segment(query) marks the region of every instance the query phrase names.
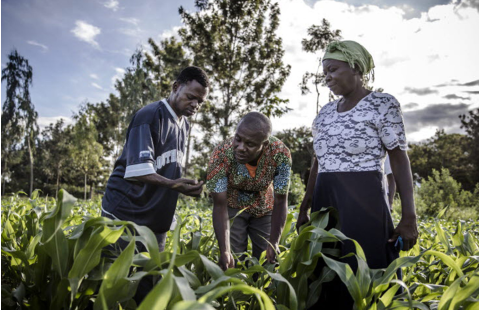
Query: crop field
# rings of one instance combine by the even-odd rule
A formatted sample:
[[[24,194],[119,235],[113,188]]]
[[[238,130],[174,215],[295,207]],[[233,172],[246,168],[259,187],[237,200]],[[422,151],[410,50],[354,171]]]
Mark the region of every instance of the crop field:
[[[165,251],[160,253],[153,233],[148,229],[130,222],[112,220],[99,217],[100,201],[77,201],[65,191],[60,191],[58,201],[40,197],[36,191],[29,199],[24,196],[3,197],[1,210],[2,282],[2,308],[7,309],[220,309],[306,309],[315,302],[323,283],[330,282],[336,273],[345,282],[355,302],[355,309],[479,309],[479,280],[478,221],[467,220],[454,222],[443,220],[441,214],[436,218],[419,219],[419,243],[383,270],[369,269],[364,260],[364,254],[358,244],[356,254],[359,268],[355,273],[338,259],[338,253],[330,247],[323,247],[328,243],[340,242],[347,239],[338,229],[326,229],[330,212],[323,210],[313,215],[311,225],[302,229],[299,235],[295,229],[296,208],[290,208],[285,229],[281,237],[278,264],[267,264],[264,259],[249,258],[224,273],[217,265],[218,250],[211,219],[211,208],[194,204],[194,200],[177,210],[178,224],[174,231],[169,232]],[[136,305],[133,299],[139,280],[149,274],[160,281],[140,305]],[[110,245],[120,237],[130,243],[122,253]],[[323,261],[325,265],[319,278],[312,275],[318,261]],[[138,253],[135,242],[141,242],[147,246],[148,252]],[[404,278],[397,279],[396,272],[401,267]]]

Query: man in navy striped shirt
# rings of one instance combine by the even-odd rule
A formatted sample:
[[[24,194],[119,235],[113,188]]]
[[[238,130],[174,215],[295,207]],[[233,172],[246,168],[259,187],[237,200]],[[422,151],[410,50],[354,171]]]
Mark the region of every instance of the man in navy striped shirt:
[[[138,111],[134,116],[128,128],[126,139],[122,154],[115,163],[113,171],[107,183],[106,191],[102,203],[102,216],[117,219],[131,221],[149,227],[156,235],[160,250],[164,251],[166,234],[170,227],[174,216],[179,193],[195,197],[201,194],[203,187],[203,183],[181,177],[189,128],[189,124],[186,119],[196,113],[206,98],[209,86],[209,79],[201,68],[191,66],[184,69],[173,84],[170,96],[166,99],[149,104]],[[141,282],[135,299],[140,302],[152,287],[143,290]],[[126,241],[119,239],[118,243],[123,249],[127,245]],[[138,243],[136,248],[140,251],[147,251],[143,245]],[[145,294],[138,298],[139,294]]]

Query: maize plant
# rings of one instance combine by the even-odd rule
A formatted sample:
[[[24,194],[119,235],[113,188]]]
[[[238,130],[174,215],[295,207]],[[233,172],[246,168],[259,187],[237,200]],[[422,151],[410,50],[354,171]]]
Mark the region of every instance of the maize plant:
[[[36,190],[29,199],[17,195],[2,199],[1,223],[2,253],[2,307],[8,309],[209,309],[306,309],[317,301],[323,284],[338,276],[346,285],[354,301],[354,309],[478,309],[479,268],[478,263],[478,221],[448,222],[439,218],[419,219],[419,243],[384,269],[370,269],[361,248],[355,240],[356,252],[349,254],[356,257],[358,264],[356,272],[340,260],[337,244],[350,239],[339,231],[337,227],[330,228],[327,223],[335,213],[332,209],[324,209],[311,215],[311,222],[296,233],[295,226],[297,213],[294,207],[290,208],[285,228],[281,237],[278,264],[267,264],[265,254],[258,260],[248,255],[245,260],[237,262],[236,267],[223,272],[217,264],[219,252],[211,220],[211,209],[201,206],[190,206],[177,210],[178,224],[168,235],[165,251],[160,252],[154,234],[147,228],[131,222],[107,219],[99,216],[100,201],[79,202],[62,189],[57,200],[41,198]],[[137,305],[133,299],[139,282],[144,276],[153,276],[157,283],[141,304]],[[129,245],[121,251],[114,245],[120,237]],[[139,252],[136,246],[142,242],[148,252]],[[318,277],[314,271],[320,261],[323,267]],[[403,278],[397,278],[397,270],[402,270]]]

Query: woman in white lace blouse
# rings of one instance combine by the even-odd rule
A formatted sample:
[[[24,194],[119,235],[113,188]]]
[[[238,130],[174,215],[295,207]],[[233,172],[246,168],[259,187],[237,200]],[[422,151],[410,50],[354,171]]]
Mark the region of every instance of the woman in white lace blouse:
[[[332,92],[341,98],[325,105],[313,122],[314,147],[316,155],[311,171],[306,194],[301,205],[297,225],[297,229],[309,220],[308,210],[317,211],[324,207],[333,207],[338,210],[340,230],[348,237],[356,240],[363,247],[369,268],[386,268],[398,255],[398,249],[394,245],[399,238],[403,243],[403,250],[408,250],[414,246],[418,237],[413,192],[413,184],[402,115],[399,103],[392,95],[369,91],[363,83],[369,74],[373,78],[373,60],[370,54],[363,46],[353,41],[332,42],[328,47],[322,63],[325,76],[325,82]],[[402,203],[402,217],[398,225],[394,228],[388,204],[385,198],[385,190],[383,180],[383,165],[387,152],[390,158],[390,162]],[[318,304],[327,309],[351,309],[353,302],[344,286],[338,280],[324,287]],[[343,255],[356,251],[352,242],[344,242],[341,249]],[[357,264],[355,256],[343,259],[355,269]]]

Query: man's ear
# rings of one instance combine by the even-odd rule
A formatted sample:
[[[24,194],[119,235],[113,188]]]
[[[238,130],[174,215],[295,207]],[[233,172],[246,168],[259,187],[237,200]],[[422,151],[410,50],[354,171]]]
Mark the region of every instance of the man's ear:
[[[263,147],[266,148],[268,146],[269,142],[269,136],[265,142],[263,142]]]
[[[176,92],[179,88],[179,85],[177,81],[175,81],[172,85],[172,92]]]

